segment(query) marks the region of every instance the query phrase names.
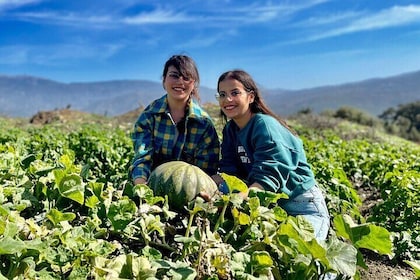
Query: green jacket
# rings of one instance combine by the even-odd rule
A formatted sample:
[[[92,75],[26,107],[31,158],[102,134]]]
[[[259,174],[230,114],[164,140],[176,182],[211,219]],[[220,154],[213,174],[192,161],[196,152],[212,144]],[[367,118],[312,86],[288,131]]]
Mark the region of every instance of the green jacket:
[[[150,104],[140,115],[134,127],[134,131],[132,137],[134,148],[134,156],[130,170],[132,179],[141,178],[148,179],[152,170],[159,165],[167,161],[180,160],[196,165],[210,175],[216,174],[219,159],[220,145],[218,136],[212,121],[208,114],[192,99],[186,109],[186,117],[184,121],[174,124],[170,116],[167,98],[167,94]]]
[[[249,185],[255,182],[259,183],[267,190],[274,192],[283,192],[289,195],[289,197],[294,197],[313,187],[316,183],[313,173],[310,166],[307,161],[302,141],[274,118],[268,115],[259,113],[254,115],[244,128],[240,130],[236,124],[231,120],[226,124],[223,130],[223,139],[221,149],[222,157],[219,171],[242,178]]]

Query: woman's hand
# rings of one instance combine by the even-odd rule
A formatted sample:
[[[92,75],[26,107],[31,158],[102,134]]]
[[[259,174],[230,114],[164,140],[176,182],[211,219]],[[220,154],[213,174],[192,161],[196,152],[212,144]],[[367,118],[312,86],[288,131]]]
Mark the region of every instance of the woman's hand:
[[[251,184],[245,192],[241,192],[239,193],[245,201],[246,199],[247,201],[249,193],[250,189],[264,190],[264,189],[259,183],[255,182]]]
[[[146,179],[142,178],[136,178],[134,181],[134,185],[144,184],[148,184],[147,183]]]
[[[224,180],[221,176],[220,174],[215,174],[211,176],[211,177],[216,184],[217,185],[219,185],[224,182]]]

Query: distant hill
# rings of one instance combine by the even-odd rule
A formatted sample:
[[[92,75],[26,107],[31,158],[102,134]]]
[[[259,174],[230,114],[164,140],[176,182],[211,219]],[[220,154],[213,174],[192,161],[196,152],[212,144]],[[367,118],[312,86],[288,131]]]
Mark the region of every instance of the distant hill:
[[[148,104],[165,93],[161,83],[142,80],[121,80],[97,82],[75,83],[63,83],[32,76],[0,76],[0,115],[14,117],[30,117],[40,111],[47,111],[69,107],[76,110],[103,115],[114,116],[122,114]],[[363,110],[373,115],[377,115],[389,108],[403,104],[420,100],[420,71],[386,78],[374,79],[358,82],[332,86],[328,86],[299,90],[269,89],[262,88],[262,92],[266,101],[275,112],[282,116],[288,116],[301,110],[309,108],[316,113],[329,109],[334,110],[342,106],[349,106]],[[200,92],[202,103],[215,102],[214,95],[215,89],[201,87]]]
[[[420,71],[419,71],[386,78],[378,78],[357,82],[331,86],[326,86],[301,90],[292,91],[276,90],[266,90],[265,98],[268,104],[280,115],[285,116],[295,113],[300,110],[309,108],[314,112],[320,112],[328,109],[335,110],[343,106],[349,106],[359,109],[376,116],[380,114],[390,107],[396,107],[401,104],[412,103],[410,102],[420,101]]]
[[[75,83],[62,83],[42,78],[30,76],[0,76],[0,115],[14,117],[31,117],[39,111],[46,111],[70,107],[73,109],[95,114],[113,116],[123,114],[139,107],[148,105],[151,101],[165,94],[164,90],[161,83],[142,80],[121,80],[97,82]],[[203,102],[207,102],[214,101],[214,90],[204,88],[200,88],[200,95]]]

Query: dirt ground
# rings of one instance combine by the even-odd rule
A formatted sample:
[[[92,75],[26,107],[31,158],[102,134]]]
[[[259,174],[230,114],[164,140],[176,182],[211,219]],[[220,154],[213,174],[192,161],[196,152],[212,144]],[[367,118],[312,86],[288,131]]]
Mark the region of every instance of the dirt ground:
[[[364,252],[364,260],[368,267],[368,270],[361,270],[361,279],[363,280],[367,279],[372,280],[414,280],[418,278],[416,278],[412,268],[405,264],[397,265],[393,264],[386,256],[381,256],[372,252]],[[380,198],[379,194],[375,192],[368,188],[358,188],[358,193],[362,200],[363,204],[360,210],[362,214],[368,213],[369,209],[379,202]]]
[[[391,264],[377,256],[371,256],[367,258],[365,257],[365,261],[369,269],[366,271],[361,271],[361,280],[367,279],[371,280],[375,279],[380,280],[409,280],[416,279],[415,275],[411,268],[404,266],[405,267],[399,266],[395,266]]]

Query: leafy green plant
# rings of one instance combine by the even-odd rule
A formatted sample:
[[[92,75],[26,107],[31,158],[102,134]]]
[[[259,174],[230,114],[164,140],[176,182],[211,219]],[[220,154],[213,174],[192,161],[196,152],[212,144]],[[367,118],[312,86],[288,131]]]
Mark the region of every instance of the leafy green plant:
[[[418,147],[374,143],[362,139],[344,140],[332,131],[308,130],[302,137],[319,184],[326,193],[329,209],[334,221],[328,242],[317,242],[310,224],[301,217],[291,217],[275,202],[285,195],[266,192],[251,192],[249,200],[243,200],[236,192],[247,187],[238,179],[222,173],[229,186],[230,192],[209,203],[198,198],[185,205],[187,211],[180,213],[171,210],[165,197],[158,196],[146,185],[133,186],[127,179],[128,164],[131,157],[131,140],[126,132],[100,125],[80,126],[71,128],[54,126],[34,127],[18,129],[0,121],[0,262],[0,279],[95,279],[118,278],[141,279],[151,278],[162,279],[319,279],[332,272],[340,279],[359,278],[358,269],[365,267],[360,250],[369,250],[386,255],[399,254],[417,273],[418,245],[418,189],[419,164],[417,159]],[[359,210],[362,201],[356,192],[359,185],[379,190],[383,202],[371,209],[366,218]]]

